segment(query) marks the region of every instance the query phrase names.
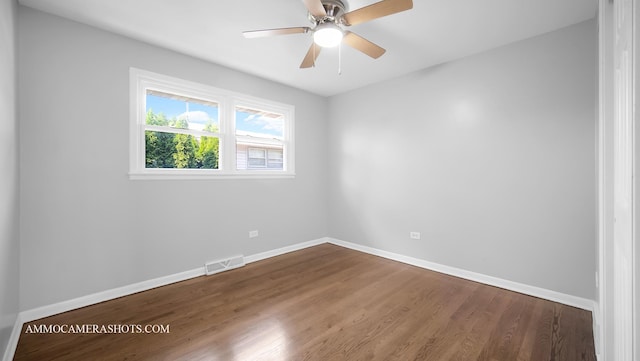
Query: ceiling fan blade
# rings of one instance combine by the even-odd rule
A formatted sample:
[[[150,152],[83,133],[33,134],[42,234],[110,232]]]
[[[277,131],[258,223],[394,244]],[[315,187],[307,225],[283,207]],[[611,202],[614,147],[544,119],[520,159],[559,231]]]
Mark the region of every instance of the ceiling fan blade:
[[[300,68],[309,68],[315,65],[315,61],[319,55],[322,48],[313,42],[307,53],[300,66]]]
[[[270,29],[251,31],[247,31],[243,32],[244,38],[256,38],[273,36],[280,35],[284,35],[302,33],[306,33],[311,30],[309,27],[292,27],[290,28],[284,28]]]
[[[321,1],[322,0],[303,0],[305,5],[308,9],[309,13],[315,17],[323,17],[327,16],[326,11]]]
[[[356,34],[350,31],[346,31],[342,41],[349,46],[375,59],[376,59],[383,55],[386,51],[385,49]]]
[[[373,4],[347,13],[343,15],[344,24],[348,26],[363,23],[375,19],[407,10],[414,8],[412,0],[384,0]]]

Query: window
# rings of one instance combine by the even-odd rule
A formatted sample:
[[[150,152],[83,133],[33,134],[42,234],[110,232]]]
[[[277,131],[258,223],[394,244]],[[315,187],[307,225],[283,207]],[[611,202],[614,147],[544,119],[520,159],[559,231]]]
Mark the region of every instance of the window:
[[[290,177],[294,175],[293,106],[276,103],[162,75],[131,68],[131,83],[130,178],[135,179],[241,178]]]
[[[266,168],[273,169],[283,169],[283,153],[281,149],[255,148],[248,148],[246,153],[247,155],[246,169],[262,169]],[[241,154],[240,150],[237,154]]]

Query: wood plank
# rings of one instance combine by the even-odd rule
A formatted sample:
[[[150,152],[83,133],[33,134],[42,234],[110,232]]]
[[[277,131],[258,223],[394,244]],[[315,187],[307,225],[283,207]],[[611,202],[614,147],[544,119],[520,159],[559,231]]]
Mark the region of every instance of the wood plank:
[[[325,244],[250,264],[242,268],[206,277],[200,277],[61,314],[25,324],[15,355],[15,360],[272,360],[519,360],[595,360],[590,312],[415,267],[332,245]],[[38,325],[80,325],[84,324],[109,325],[119,324],[170,325],[170,334],[121,333],[111,334],[25,334],[26,327]]]

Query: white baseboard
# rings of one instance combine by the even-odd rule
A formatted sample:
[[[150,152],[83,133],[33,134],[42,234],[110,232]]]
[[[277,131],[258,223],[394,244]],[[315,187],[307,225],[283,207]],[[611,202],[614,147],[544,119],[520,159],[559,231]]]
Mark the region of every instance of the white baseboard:
[[[110,300],[174,283],[205,275],[204,266],[198,268],[141,282],[84,296],[66,301],[29,310],[20,313],[23,322],[29,322],[46,317]],[[302,249],[329,242],[327,238],[321,238],[319,239],[300,243],[273,250],[251,255],[245,257],[245,263],[250,263]]]
[[[21,317],[21,314],[17,314],[13,329],[11,334],[3,356],[3,361],[12,361],[18,344],[19,339],[22,329],[23,321]]]
[[[517,292],[588,310],[594,312],[594,333],[596,329],[596,324],[599,325],[599,312],[596,311],[597,305],[594,301],[541,288],[502,279],[436,263],[336,239],[326,237],[244,257],[246,263],[251,263],[325,243],[329,243],[408,264],[446,274]],[[205,275],[204,266],[199,268],[100,292],[58,303],[20,312],[17,317],[3,360],[12,361],[24,323],[117,298],[197,277]]]
[[[22,329],[24,323],[30,322],[43,318],[106,301],[155,288],[205,275],[204,266],[198,268],[125,286],[103,291],[58,303],[20,312],[17,316],[15,324],[6,350],[2,361],[10,361],[13,359]],[[329,242],[327,237],[319,239],[300,243],[252,255],[245,257],[245,262],[250,263],[262,260],[298,250]]]
[[[374,255],[408,264],[446,274],[465,279],[501,288],[556,302],[590,311],[594,311],[595,305],[593,300],[586,299],[579,297],[537,287],[503,279],[482,274],[411,257],[374,248],[336,239],[329,239],[329,243]]]
[[[250,263],[266,259],[284,254],[318,245],[330,242],[328,238],[325,237],[314,240],[300,243],[288,246],[273,250],[268,251],[245,257],[245,262]]]
[[[252,255],[245,256],[245,263],[250,263],[325,243],[329,243],[397,261],[427,269],[474,281],[518,292],[591,311],[595,310],[595,302],[590,300],[545,289],[469,271],[395,253],[336,239],[326,237]],[[19,315],[23,322],[30,322],[42,318],[139,292],[204,275],[204,267],[199,268],[96,293],[70,300],[21,312]]]
[[[596,355],[596,360],[601,360],[601,355],[603,351],[603,344],[602,315],[602,309],[599,303],[594,301],[594,309],[592,313],[593,323],[593,328],[594,344]]]
[[[99,292],[69,300],[21,312],[23,322],[29,322],[61,313],[95,304],[140,292],[204,275],[204,266],[199,268],[174,274],[153,279],[129,285]]]

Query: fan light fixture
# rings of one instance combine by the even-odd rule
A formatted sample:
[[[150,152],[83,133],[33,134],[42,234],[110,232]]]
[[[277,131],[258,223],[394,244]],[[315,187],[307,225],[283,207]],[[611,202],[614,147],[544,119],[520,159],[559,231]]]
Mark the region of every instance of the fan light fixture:
[[[314,41],[318,46],[325,47],[334,47],[338,45],[342,40],[343,36],[343,32],[340,27],[333,23],[322,23],[317,26],[315,30],[313,35]]]
[[[244,38],[257,38],[281,35],[312,33],[314,39],[299,68],[310,68],[315,66],[315,62],[323,48],[336,47],[344,41],[344,45],[351,47],[374,59],[378,58],[384,54],[386,50],[370,41],[346,29],[346,27],[359,24],[408,10],[413,8],[413,0],[380,0],[373,4],[354,10],[350,12],[347,0],[302,0],[308,12],[307,18],[313,25],[248,31],[243,32]]]

